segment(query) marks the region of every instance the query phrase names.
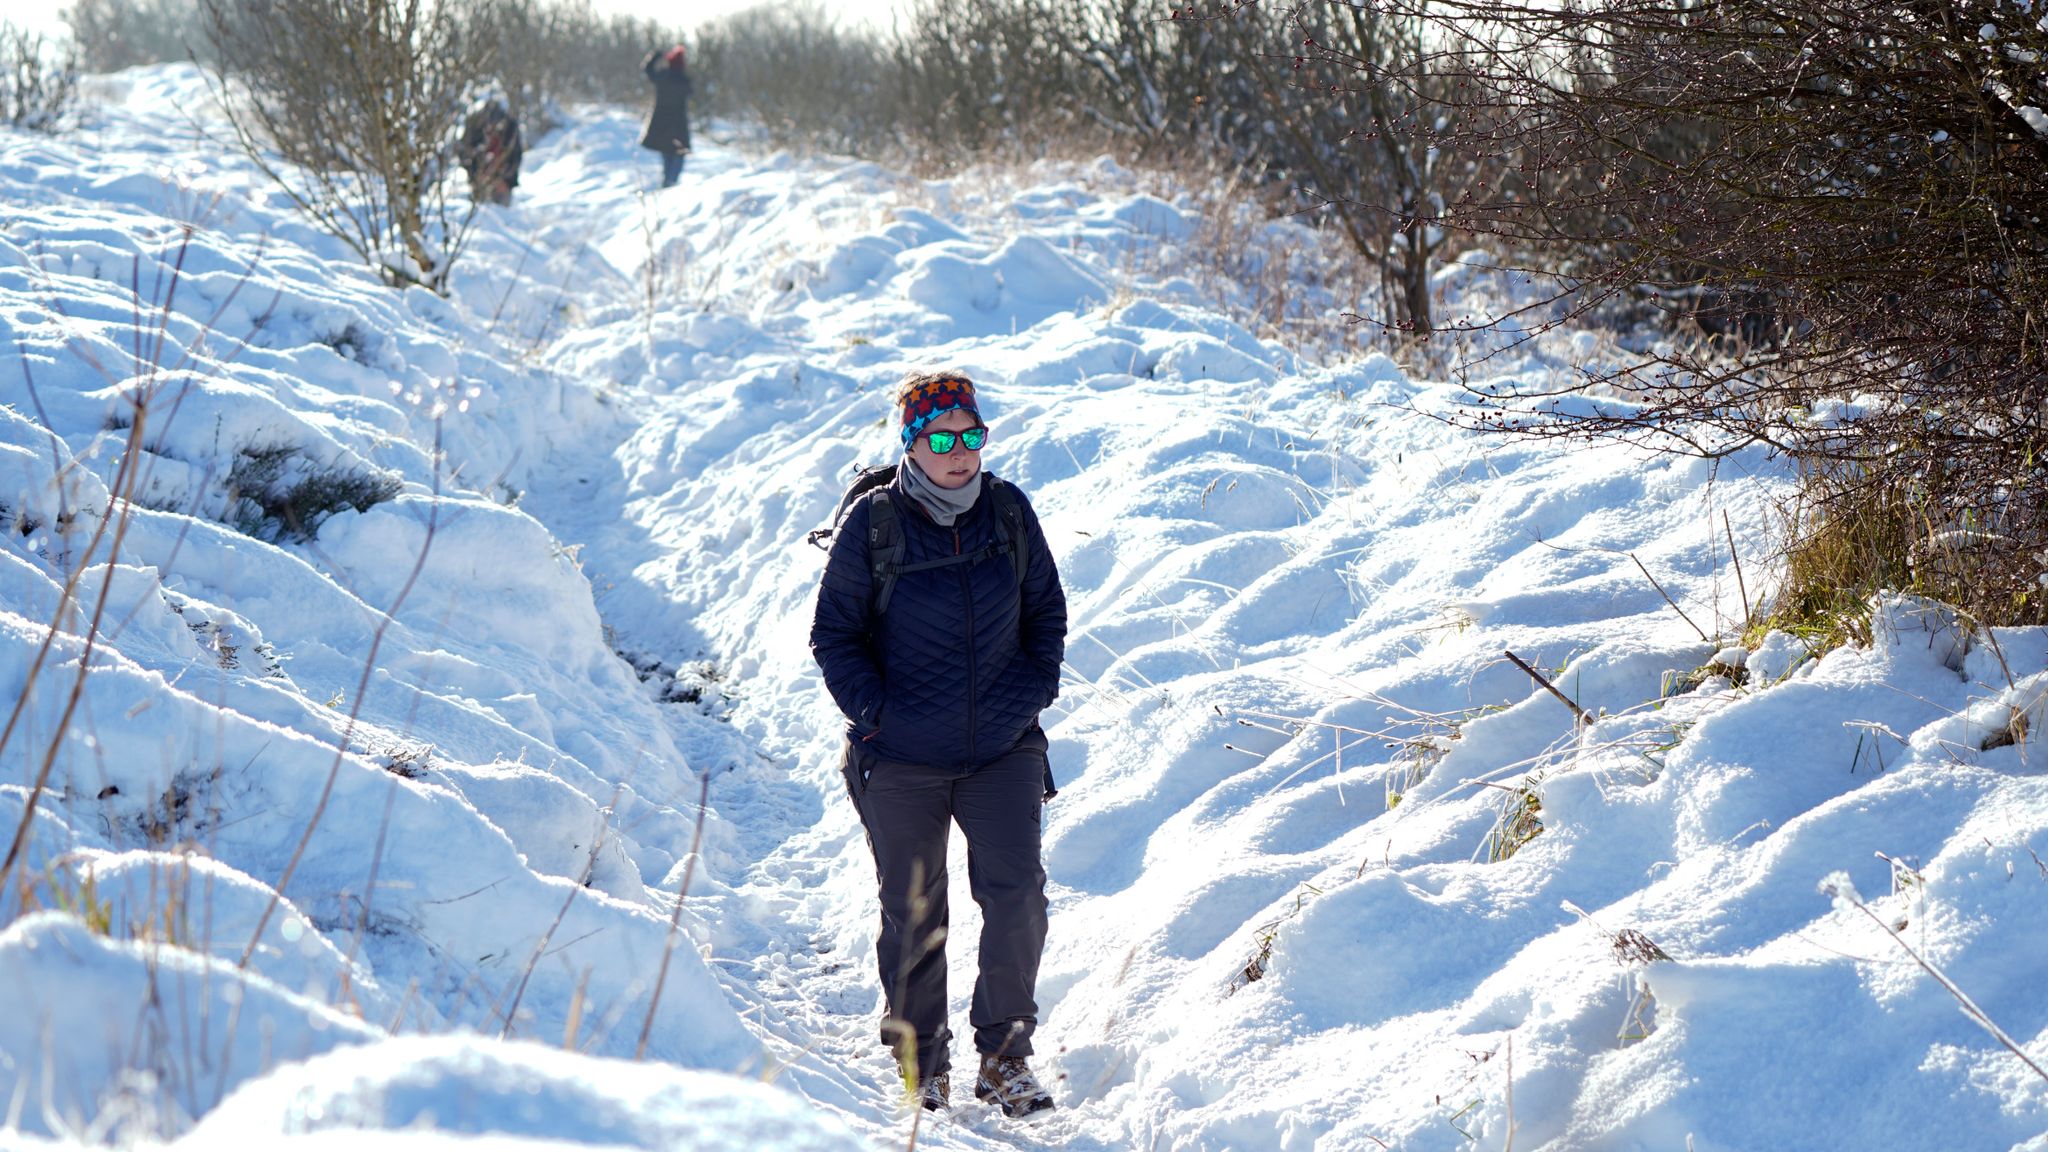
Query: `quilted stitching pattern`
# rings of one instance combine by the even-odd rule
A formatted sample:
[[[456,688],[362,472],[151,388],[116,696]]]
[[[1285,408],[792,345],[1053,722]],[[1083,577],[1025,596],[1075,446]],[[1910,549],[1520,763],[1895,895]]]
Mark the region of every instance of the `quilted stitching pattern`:
[[[1020,494],[1019,504],[1031,542],[1031,561],[1020,589],[1008,554],[898,576],[889,611],[871,620],[868,530],[872,493],[853,504],[836,536],[818,594],[810,643],[830,691],[856,737],[883,759],[971,770],[1010,752],[1057,695],[1066,624],[1066,606],[1058,575],[1035,514]],[[979,551],[1005,539],[986,488],[975,507],[948,529],[935,524],[900,488],[891,486],[909,564]]]

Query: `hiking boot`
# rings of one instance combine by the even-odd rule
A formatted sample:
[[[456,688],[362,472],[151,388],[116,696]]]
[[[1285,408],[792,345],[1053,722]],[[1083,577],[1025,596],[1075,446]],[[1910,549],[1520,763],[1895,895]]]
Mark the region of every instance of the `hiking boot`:
[[[999,1105],[1006,1116],[1014,1118],[1026,1118],[1049,1112],[1056,1107],[1053,1099],[1034,1077],[1025,1058],[1017,1056],[1003,1056],[984,1054],[982,1059],[975,1089],[975,1096],[982,1101]]]
[[[949,1075],[942,1072],[924,1078],[919,1081],[915,1097],[916,1102],[925,1110],[934,1111],[947,1111],[950,1106]]]

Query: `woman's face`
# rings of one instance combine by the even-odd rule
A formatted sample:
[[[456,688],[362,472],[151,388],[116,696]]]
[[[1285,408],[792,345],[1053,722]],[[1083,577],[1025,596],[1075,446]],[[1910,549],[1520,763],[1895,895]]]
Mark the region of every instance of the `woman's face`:
[[[976,415],[963,409],[953,409],[941,414],[924,427],[912,442],[909,453],[930,481],[941,488],[958,489],[974,479],[980,469],[980,452],[966,448],[963,439],[956,438],[952,451],[943,455],[932,453],[927,434],[934,431],[956,432],[976,426],[981,422]]]

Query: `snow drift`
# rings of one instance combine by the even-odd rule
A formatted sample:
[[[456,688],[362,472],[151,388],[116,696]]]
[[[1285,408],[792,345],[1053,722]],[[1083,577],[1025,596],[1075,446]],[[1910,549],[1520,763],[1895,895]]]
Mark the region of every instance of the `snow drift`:
[[[1769,575],[1780,465],[1755,453],[1707,463],[1601,446],[1479,440],[1444,423],[1465,394],[1379,357],[1312,365],[1231,317],[1236,288],[1201,274],[1202,202],[1106,162],[915,182],[870,165],[704,148],[681,187],[656,194],[628,113],[591,109],[533,148],[513,207],[490,213],[449,300],[380,288],[199,131],[156,131],[170,105],[200,107],[193,74],[169,67],[109,78],[89,137],[0,136],[0,405],[0,680],[23,706],[0,755],[0,828],[37,809],[0,906],[0,1083],[15,1141],[336,1144],[373,1130],[381,1146],[896,1147],[909,1131],[892,1068],[874,1043],[872,871],[835,774],[838,725],[804,643],[821,554],[804,547],[855,465],[888,459],[888,388],[910,367],[957,366],[978,379],[993,430],[987,465],[1032,494],[1069,591],[1068,681],[1048,725],[1062,792],[1046,814],[1054,925],[1040,986],[1042,1067],[1063,1110],[1022,1131],[971,1105],[919,1128],[922,1146],[1205,1149],[2048,1147],[2048,1088],[1914,959],[1937,966],[2039,1062],[2048,1057],[2048,1002],[2030,984],[2048,928],[2048,801],[2029,741],[2048,694],[2048,635],[1973,631],[1932,603],[1877,604],[1871,644],[1818,654],[1784,634],[1737,642]],[[1597,351],[1584,332],[1531,343],[1494,362],[1502,372],[1560,372]],[[1253,244],[1304,242],[1291,222],[1250,229]],[[126,527],[93,540],[128,476]],[[972,949],[949,954],[962,1015]]]

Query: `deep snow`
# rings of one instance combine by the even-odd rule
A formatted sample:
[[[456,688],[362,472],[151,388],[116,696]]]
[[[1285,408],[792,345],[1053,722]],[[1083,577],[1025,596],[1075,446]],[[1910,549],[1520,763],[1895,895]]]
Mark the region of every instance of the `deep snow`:
[[[910,367],[956,365],[976,376],[994,429],[986,463],[1033,495],[1073,606],[1066,687],[1048,722],[1062,793],[1045,815],[1053,907],[1039,1062],[1064,1106],[1052,1121],[1018,1130],[971,1103],[917,1129],[921,1147],[1133,1149],[2048,1149],[2048,1085],[1973,1023],[1904,948],[1934,962],[2042,1063],[2048,1006],[2035,981],[2048,928],[2048,799],[2028,741],[1990,739],[2048,708],[2048,634],[1971,635],[1933,604],[1881,604],[1871,645],[1817,655],[1782,633],[1741,648],[1742,599],[1769,588],[1780,464],[1751,453],[1708,464],[1609,447],[1476,439],[1441,422],[1463,396],[1377,355],[1321,364],[1241,326],[1256,287],[1218,271],[1219,235],[1250,246],[1236,272],[1316,242],[1291,222],[1218,230],[1207,201],[1105,161],[918,181],[873,165],[705,146],[677,189],[657,192],[629,110],[589,109],[533,148],[513,207],[488,211],[450,300],[382,288],[213,139],[195,74],[169,66],[103,78],[91,122],[58,139],[0,131],[0,507],[0,701],[20,700],[68,579],[78,584],[0,757],[0,831],[12,832],[46,757],[52,768],[23,861],[0,896],[0,1145],[357,1146],[368,1128],[380,1147],[901,1148],[912,1127],[877,1045],[871,862],[836,775],[837,721],[804,645],[821,553],[805,546],[855,464],[887,459],[888,388]],[[1491,362],[1502,373],[1568,372],[1611,345],[1583,331],[1533,341]],[[148,398],[126,531],[95,541],[142,397]],[[642,1064],[635,1057],[684,874],[690,889]],[[105,593],[92,668],[67,724],[81,641]],[[1583,727],[1504,652],[1524,658],[1593,718]],[[1441,286],[1454,302],[1503,289],[1457,270]],[[953,948],[956,1015],[964,1018],[972,948]],[[294,522],[339,493],[367,506]],[[953,937],[971,942],[978,917],[960,900]]]

